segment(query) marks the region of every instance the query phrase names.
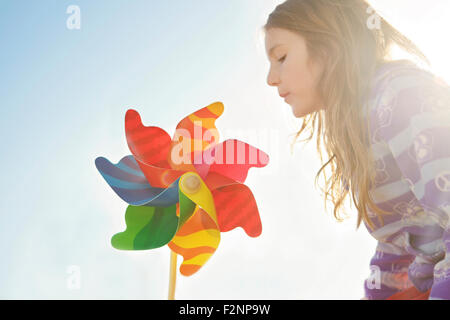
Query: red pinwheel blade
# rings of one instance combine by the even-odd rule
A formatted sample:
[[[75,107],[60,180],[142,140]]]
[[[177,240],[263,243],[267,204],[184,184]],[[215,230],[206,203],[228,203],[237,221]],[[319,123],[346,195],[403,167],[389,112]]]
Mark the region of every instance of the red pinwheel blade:
[[[256,202],[250,189],[246,185],[238,183],[218,188],[212,191],[216,210],[219,227],[221,232],[226,232],[232,230],[237,227],[242,227],[250,237],[256,237],[260,235],[262,231],[262,226]]]
[[[147,127],[142,124],[141,117],[137,111],[131,109],[127,111],[125,118],[125,130],[127,142],[130,150],[136,159],[146,164],[159,166],[167,162],[165,161],[171,145],[171,139],[168,133],[158,127]]]
[[[136,159],[136,163],[137,162],[142,172],[152,187],[161,188],[167,188],[182,175],[186,172],[175,170],[149,165],[140,161],[140,160]]]
[[[142,123],[141,117],[137,111],[131,109],[127,111],[125,118],[125,129],[128,146],[141,170],[152,187],[163,188],[167,188],[184,173],[184,171],[172,170],[167,160],[167,155],[171,145],[171,138],[164,130],[158,127],[145,127]]]
[[[234,180],[226,177],[218,173],[214,172],[209,172],[207,176],[204,181],[210,190],[215,190],[215,189],[229,185],[235,184],[238,183]]]

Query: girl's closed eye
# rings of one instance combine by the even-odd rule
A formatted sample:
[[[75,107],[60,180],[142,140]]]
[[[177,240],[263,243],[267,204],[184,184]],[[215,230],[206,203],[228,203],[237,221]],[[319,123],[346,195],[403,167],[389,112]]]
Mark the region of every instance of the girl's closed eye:
[[[285,58],[286,60],[286,55],[284,56],[277,61],[281,62],[284,62]]]

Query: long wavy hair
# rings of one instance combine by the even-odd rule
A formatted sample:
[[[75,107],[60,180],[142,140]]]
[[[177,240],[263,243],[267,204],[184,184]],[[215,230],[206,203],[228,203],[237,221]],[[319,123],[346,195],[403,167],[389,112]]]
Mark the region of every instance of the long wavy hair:
[[[327,200],[331,198],[334,208],[334,217],[339,221],[344,221],[340,214],[345,212],[343,205],[347,195],[351,192],[352,199],[358,211],[357,230],[363,219],[372,230],[375,226],[368,215],[368,206],[384,225],[383,215],[391,214],[376,206],[369,192],[374,184],[376,174],[373,155],[370,148],[369,117],[364,121],[364,113],[368,114],[367,101],[376,69],[381,65],[390,61],[392,45],[396,45],[430,65],[428,59],[414,43],[392,26],[365,0],[287,0],[276,7],[263,27],[263,32],[273,28],[282,28],[299,34],[305,39],[310,59],[318,59],[325,67],[325,71],[319,81],[318,89],[326,108],[303,117],[303,122],[292,143],[291,148],[304,130],[310,129],[309,137],[299,142],[312,140],[317,125],[317,148],[322,165],[315,178],[315,185],[322,172],[325,180],[325,189],[321,188],[326,208]],[[325,147],[328,159],[324,164],[321,147],[321,142]],[[327,177],[325,170],[327,166],[331,167],[331,176]]]

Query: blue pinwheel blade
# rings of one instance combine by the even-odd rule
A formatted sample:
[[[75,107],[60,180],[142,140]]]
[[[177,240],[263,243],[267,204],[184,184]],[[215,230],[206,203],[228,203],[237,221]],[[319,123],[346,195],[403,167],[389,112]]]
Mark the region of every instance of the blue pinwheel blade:
[[[98,170],[108,184],[119,197],[130,205],[139,206],[145,205],[159,207],[168,207],[178,202],[178,183],[174,183],[167,189],[152,187],[147,180],[142,172],[133,156],[129,155],[121,159],[118,164],[114,164],[104,157],[99,157],[95,160],[95,164]]]

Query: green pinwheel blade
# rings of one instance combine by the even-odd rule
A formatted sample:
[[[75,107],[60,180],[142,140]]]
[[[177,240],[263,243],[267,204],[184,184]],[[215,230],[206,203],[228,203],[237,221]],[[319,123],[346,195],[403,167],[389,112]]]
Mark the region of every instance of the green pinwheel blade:
[[[125,218],[127,227],[125,231],[114,235],[111,240],[111,243],[114,248],[121,250],[147,250],[161,247],[168,243],[173,238],[177,231],[179,219],[176,214],[176,203],[173,206],[167,207],[135,206],[129,205],[126,211]]]
[[[185,195],[180,190],[179,192],[179,196],[180,216],[180,220],[178,229],[180,229],[189,218],[191,217],[195,210],[196,204],[192,201]]]

